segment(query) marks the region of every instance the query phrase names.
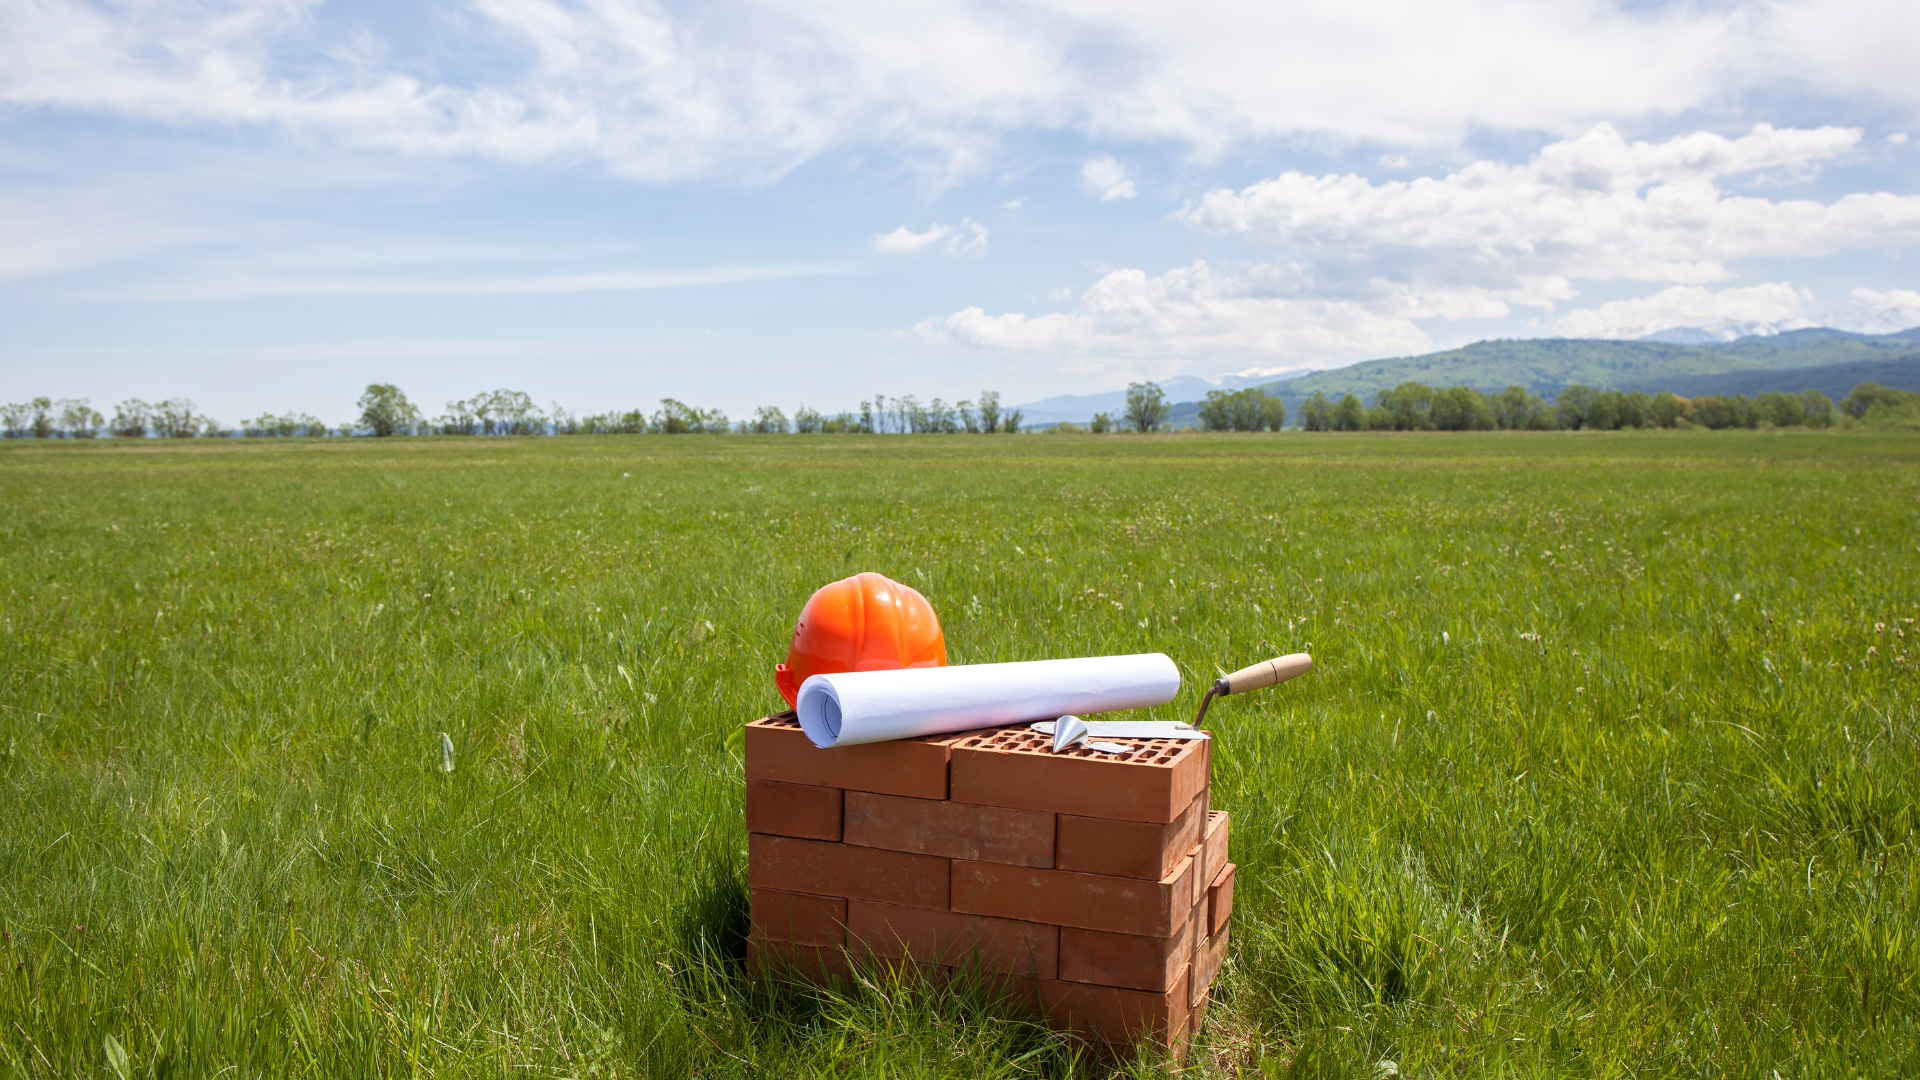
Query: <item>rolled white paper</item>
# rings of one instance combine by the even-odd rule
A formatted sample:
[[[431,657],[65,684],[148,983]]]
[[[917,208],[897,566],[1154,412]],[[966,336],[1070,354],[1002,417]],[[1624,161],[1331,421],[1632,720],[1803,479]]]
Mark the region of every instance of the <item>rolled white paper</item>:
[[[1058,717],[1066,714],[1099,713],[1163,704],[1173,699],[1180,687],[1180,672],[1166,654],[1153,653],[1116,656],[812,675],[800,687],[796,708],[804,732],[816,746],[854,745]]]

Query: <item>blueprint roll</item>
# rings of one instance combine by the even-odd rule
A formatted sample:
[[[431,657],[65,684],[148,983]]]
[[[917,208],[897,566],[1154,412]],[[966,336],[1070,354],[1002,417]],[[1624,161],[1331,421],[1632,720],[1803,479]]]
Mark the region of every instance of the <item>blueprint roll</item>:
[[[1162,653],[811,675],[800,688],[795,706],[804,732],[817,747],[845,746],[930,735],[1079,714],[1100,713],[1158,705],[1171,701],[1180,689],[1180,675],[1172,660]]]

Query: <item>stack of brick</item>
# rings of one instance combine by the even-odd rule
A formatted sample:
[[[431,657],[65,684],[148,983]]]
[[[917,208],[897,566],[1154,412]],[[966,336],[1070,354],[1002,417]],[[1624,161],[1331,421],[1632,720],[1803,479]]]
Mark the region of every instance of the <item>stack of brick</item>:
[[[1204,1020],[1211,984],[1225,954],[1235,872],[1228,859],[1228,815],[1209,806],[1209,742],[1125,739],[1129,752],[1112,754],[1079,748],[1055,755],[1049,737],[1027,728],[999,728],[826,750],[813,747],[790,712],[747,725],[744,741],[752,919],[750,958],[759,970],[782,970],[804,978],[845,977],[862,960],[923,963],[936,971],[966,965],[1002,978],[1055,1025],[1118,1045],[1146,1041],[1177,1050]]]

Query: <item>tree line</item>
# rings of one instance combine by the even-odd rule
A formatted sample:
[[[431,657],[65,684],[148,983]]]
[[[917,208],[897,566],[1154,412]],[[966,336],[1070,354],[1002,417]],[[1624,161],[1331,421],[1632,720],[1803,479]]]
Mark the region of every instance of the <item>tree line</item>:
[[[0,432],[9,438],[281,437],[339,435],[820,434],[1020,433],[1025,422],[1020,410],[1005,408],[995,390],[954,403],[877,395],[852,410],[829,415],[803,405],[790,418],[777,406],[762,406],[749,418],[732,421],[720,409],[705,409],[666,397],[651,414],[639,409],[578,416],[557,404],[544,410],[525,392],[501,389],[449,402],[440,415],[427,419],[397,385],[373,384],[361,395],[357,423],[334,428],[306,413],[263,414],[231,428],[204,414],[189,399],[127,400],[116,405],[110,420],[86,400],[41,398],[0,407]],[[1819,391],[1730,396],[1607,391],[1575,384],[1548,400],[1518,385],[1492,395],[1466,386],[1442,388],[1409,382],[1376,392],[1371,406],[1351,392],[1336,400],[1318,391],[1298,406],[1298,426],[1308,432],[1443,430],[1609,430],[1647,428],[1829,427],[1840,417],[1867,424],[1920,425],[1920,394],[1865,382],[1837,404]],[[1209,392],[1198,405],[1199,427],[1209,431],[1279,431],[1289,418],[1285,402],[1259,388]],[[1064,423],[1053,430],[1148,433],[1167,429],[1171,406],[1157,383],[1130,383],[1120,415],[1097,412],[1087,429]]]
[[[150,438],[400,435],[760,434],[1019,433],[1024,425],[1022,411],[1004,407],[997,391],[983,391],[976,400],[921,402],[916,396],[890,397],[881,394],[859,403],[858,410],[827,414],[803,405],[791,419],[776,406],[762,406],[749,418],[731,422],[723,410],[702,408],[666,397],[652,413],[639,409],[578,415],[557,404],[543,410],[527,393],[503,388],[448,402],[440,415],[428,418],[396,384],[369,385],[356,404],[361,413],[355,423],[334,428],[307,413],[264,414],[232,428],[201,412],[190,399],[168,399],[154,404],[131,398],[117,405],[110,420],[92,407],[88,399],[33,398],[29,402],[0,406],[0,433],[9,438]]]
[[[1299,406],[1301,427],[1306,431],[1421,430],[1616,430],[1632,428],[1756,428],[1760,426],[1825,428],[1835,422],[1835,404],[1822,392],[1810,389],[1797,394],[1770,392],[1751,399],[1744,395],[1682,397],[1670,392],[1604,391],[1578,384],[1566,387],[1550,402],[1518,385],[1493,395],[1463,386],[1435,388],[1415,381],[1378,391],[1370,407],[1352,392],[1336,400],[1317,392]],[[1868,407],[1855,398],[1885,388],[1865,383],[1842,402],[1841,411],[1856,418]]]

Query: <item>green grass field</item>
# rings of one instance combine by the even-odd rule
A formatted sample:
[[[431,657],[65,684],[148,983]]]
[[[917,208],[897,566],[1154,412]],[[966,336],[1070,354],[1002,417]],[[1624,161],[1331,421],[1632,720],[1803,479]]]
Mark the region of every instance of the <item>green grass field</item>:
[[[842,995],[750,991],[738,967],[745,890],[738,727],[779,706],[770,671],[811,588],[865,568],[923,590],[941,614],[954,663],[1161,649],[1188,672],[1186,692],[1160,715],[1185,719],[1216,669],[1310,646],[1319,669],[1267,695],[1217,704],[1214,804],[1231,810],[1239,881],[1232,954],[1191,1072],[1235,1076],[1912,1076],[1920,1072],[1920,624],[1920,436],[1652,432],[1593,435],[443,439],[0,445],[0,929],[0,1072],[15,1076],[1018,1076],[1160,1071],[1160,1061],[1103,1062],[974,994],[881,979]]]

